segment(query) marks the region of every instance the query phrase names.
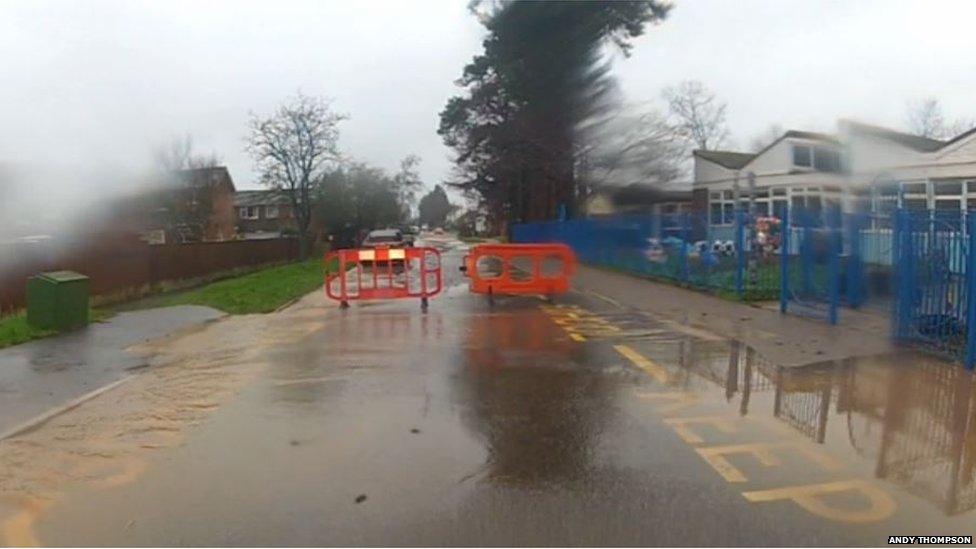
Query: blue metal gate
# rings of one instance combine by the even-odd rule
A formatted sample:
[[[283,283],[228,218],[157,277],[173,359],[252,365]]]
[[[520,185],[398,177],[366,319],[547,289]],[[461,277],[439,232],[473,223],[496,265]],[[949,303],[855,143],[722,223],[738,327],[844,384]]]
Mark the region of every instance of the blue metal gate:
[[[841,215],[839,207],[833,206],[824,212],[803,210],[796,207],[785,216],[780,259],[780,312],[789,312],[826,320],[833,325],[837,323],[841,281],[840,272],[842,245]]]
[[[894,263],[896,267],[897,294],[893,311],[893,333],[896,340],[913,344],[963,361],[971,369],[976,359],[976,254],[972,253],[976,229],[976,216],[971,213],[964,218],[960,212],[916,211],[901,210],[896,213],[894,228]]]

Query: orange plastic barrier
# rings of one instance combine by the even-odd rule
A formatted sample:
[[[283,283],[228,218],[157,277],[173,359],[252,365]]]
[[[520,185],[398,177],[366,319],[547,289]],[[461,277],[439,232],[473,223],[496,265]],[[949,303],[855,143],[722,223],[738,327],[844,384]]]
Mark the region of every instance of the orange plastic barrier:
[[[572,249],[566,245],[557,243],[544,244],[484,244],[473,247],[465,258],[463,268],[470,280],[470,291],[474,293],[516,295],[534,294],[549,295],[564,293],[569,290],[569,279],[575,272],[577,261]]]
[[[442,288],[441,261],[440,252],[434,248],[412,247],[402,248],[348,249],[326,253],[325,260],[327,265],[336,264],[339,269],[326,275],[325,288],[327,297],[340,301],[340,306],[347,307],[350,300],[362,300],[420,298],[422,307],[427,308],[427,300],[440,292]]]

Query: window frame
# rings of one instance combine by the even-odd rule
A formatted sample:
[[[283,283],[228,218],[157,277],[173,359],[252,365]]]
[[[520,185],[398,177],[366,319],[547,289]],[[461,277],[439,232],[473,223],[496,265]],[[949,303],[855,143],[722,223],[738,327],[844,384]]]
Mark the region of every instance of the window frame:
[[[792,167],[799,168],[814,169],[814,146],[806,144],[795,143],[793,145],[792,143],[791,158]],[[797,162],[798,156],[798,152],[802,149],[806,149],[806,156],[808,164],[801,164]]]

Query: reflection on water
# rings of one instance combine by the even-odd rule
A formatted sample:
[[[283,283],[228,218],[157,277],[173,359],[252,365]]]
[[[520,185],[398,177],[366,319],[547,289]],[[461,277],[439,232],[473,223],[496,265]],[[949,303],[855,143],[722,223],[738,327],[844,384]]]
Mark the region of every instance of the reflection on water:
[[[579,480],[592,471],[598,435],[613,418],[613,382],[596,368],[582,368],[576,365],[587,363],[583,349],[564,336],[561,331],[538,310],[521,310],[514,314],[475,315],[468,322],[462,345],[464,366],[456,382],[457,401],[464,404],[462,419],[472,431],[482,437],[488,453],[485,475],[493,481],[516,485],[564,484]]]
[[[411,353],[405,353],[404,349],[418,350],[419,357],[427,356],[425,350],[438,345],[444,338],[446,329],[442,313],[435,311],[419,315],[411,302],[398,309],[372,309],[373,305],[357,303],[337,321],[326,323],[323,329],[311,333],[305,339],[270,350],[265,354],[270,366],[269,375],[271,382],[268,392],[270,399],[286,413],[292,413],[297,409],[306,412],[327,409],[334,404],[335,396],[341,394],[345,383],[354,373],[365,371],[386,372],[389,376],[412,366],[408,363],[397,363],[397,357],[409,358],[415,362],[421,359]],[[317,319],[316,325],[321,326],[321,320]]]
[[[770,419],[818,444],[823,444],[861,470],[927,500],[947,515],[959,514],[976,508],[976,386],[970,373],[932,359],[909,354],[832,361],[801,368],[784,368],[768,361],[751,348],[737,342],[704,340],[679,333],[666,337],[627,338],[631,345],[667,368],[669,386],[701,395],[703,401],[716,403],[731,415]],[[560,483],[578,479],[594,469],[600,436],[615,419],[617,397],[632,386],[607,368],[606,340],[581,345],[565,337],[558,325],[522,311],[513,315],[503,311],[471,317],[462,338],[463,366],[455,382],[469,428],[483,436],[490,455],[486,469],[492,480],[519,483]]]
[[[846,446],[862,459],[870,461],[876,477],[894,483],[934,504],[947,514],[957,514],[976,508],[976,386],[973,375],[960,368],[912,355],[859,358],[818,364],[803,368],[781,368],[765,360],[752,349],[735,342],[719,345],[688,340],[680,343],[679,383],[695,391],[693,380],[704,379],[719,387],[730,402],[738,399],[738,414],[768,414],[816,443]]]

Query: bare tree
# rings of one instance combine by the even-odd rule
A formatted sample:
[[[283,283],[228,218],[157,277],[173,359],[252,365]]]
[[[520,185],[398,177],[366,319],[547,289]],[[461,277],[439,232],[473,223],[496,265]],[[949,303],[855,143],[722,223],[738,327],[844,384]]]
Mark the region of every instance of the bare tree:
[[[246,149],[252,157],[263,184],[269,187],[284,191],[289,197],[296,221],[301,259],[306,258],[309,252],[308,232],[312,209],[311,191],[315,183],[326,170],[338,164],[341,158],[338,148],[339,129],[337,124],[349,117],[332,111],[330,102],[322,98],[310,97],[299,93],[282,105],[271,115],[264,117],[251,113]]]
[[[938,99],[933,97],[929,97],[921,100],[908,103],[906,110],[906,122],[910,132],[920,136],[937,139],[943,137],[946,131],[945,122],[941,105]]]
[[[213,167],[218,166],[222,160],[216,153],[204,154],[195,153],[192,135],[188,133],[181,137],[175,137],[165,144],[156,147],[153,156],[157,169],[165,173],[183,170]]]
[[[699,150],[713,150],[721,147],[730,135],[726,121],[726,112],[727,104],[723,102],[701,82],[696,80],[689,80],[664,89],[661,94],[667,103],[674,126]]]
[[[948,139],[953,138],[976,128],[976,118],[958,118],[946,127],[946,131],[944,133],[944,137]]]
[[[167,144],[158,146],[154,152],[154,156],[157,172],[157,182],[160,186],[145,196],[150,214],[175,242],[191,242],[205,240],[214,207],[214,194],[219,182],[206,174],[193,173],[197,170],[218,167],[221,161],[217,153],[197,154],[194,149],[193,137],[189,134],[171,139]]]
[[[597,127],[588,129],[584,134],[581,149],[578,153],[580,178],[589,187],[616,186],[639,182],[653,182],[663,187],[683,176],[687,170],[687,144],[682,135],[661,113],[655,110],[640,111],[632,107],[625,107],[613,113]]]
[[[950,122],[946,121],[940,101],[934,96],[917,101],[908,103],[906,107],[906,123],[910,132],[921,136],[936,139],[951,139],[976,127],[976,118],[958,118]]]
[[[417,191],[424,187],[417,168],[421,161],[420,157],[412,153],[400,161],[400,170],[393,176],[393,180],[401,207],[403,210],[403,217],[402,221],[408,221],[412,214],[413,207],[417,199]]]
[[[749,149],[753,152],[759,152],[774,142],[782,136],[784,132],[783,127],[778,122],[770,125],[760,133],[756,135],[750,140]]]

